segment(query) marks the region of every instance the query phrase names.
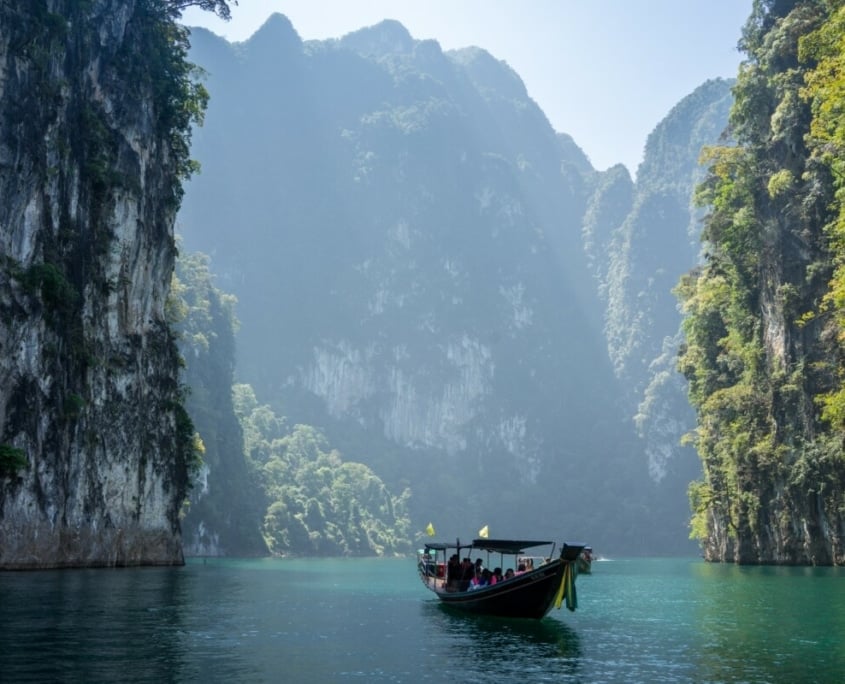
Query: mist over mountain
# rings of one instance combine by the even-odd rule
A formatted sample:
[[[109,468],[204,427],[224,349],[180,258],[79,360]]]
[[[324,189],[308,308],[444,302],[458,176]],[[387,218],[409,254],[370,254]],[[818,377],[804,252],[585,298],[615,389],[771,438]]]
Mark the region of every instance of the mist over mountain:
[[[702,148],[720,141],[732,105],[731,82],[720,79],[706,82],[674,107],[650,134],[635,185],[621,166],[605,173],[590,201],[584,223],[585,248],[605,309],[605,327],[609,355],[617,378],[621,381],[628,411],[635,417],[638,433],[644,441],[650,470],[656,480],[665,477],[673,459],[681,454],[680,437],[694,427],[694,416],[687,397],[686,384],[676,369],[681,317],[673,290],[681,276],[700,263],[700,223],[704,211],[693,206],[694,188],[703,180],[705,168],[697,162]],[[683,460],[697,466],[693,451],[687,447]]]
[[[368,466],[395,489],[410,488],[410,515],[420,529],[432,519],[439,532],[470,537],[485,523],[496,534],[578,538],[616,553],[688,551],[686,486],[699,469],[694,455],[676,442],[691,416],[674,363],[679,317],[671,288],[697,262],[697,217],[690,204],[700,147],[719,139],[731,100],[728,82],[708,82],[678,105],[650,136],[636,183],[621,165],[599,174],[571,137],[554,131],[513,70],[480,47],[444,52],[434,40],[416,41],[401,24],[389,20],[336,40],[302,42],[287,18],[275,14],[250,40],[234,45],[202,29],[193,29],[191,59],[206,70],[210,102],[204,126],[194,132],[192,153],[203,169],[187,186],[178,226],[187,249],[209,253],[218,288],[238,297],[237,376],[291,423],[319,425],[343,453]]]

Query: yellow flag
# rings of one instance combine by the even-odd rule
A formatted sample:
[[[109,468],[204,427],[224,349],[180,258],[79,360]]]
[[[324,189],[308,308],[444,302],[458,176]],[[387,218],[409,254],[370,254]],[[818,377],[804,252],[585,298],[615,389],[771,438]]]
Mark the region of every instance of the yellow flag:
[[[435,530],[431,522],[430,521],[428,525],[426,528],[426,532],[428,536],[433,537],[435,534]]]
[[[480,538],[482,538],[487,539],[489,535],[489,530],[487,525],[484,526],[484,527],[480,529],[478,533]]]

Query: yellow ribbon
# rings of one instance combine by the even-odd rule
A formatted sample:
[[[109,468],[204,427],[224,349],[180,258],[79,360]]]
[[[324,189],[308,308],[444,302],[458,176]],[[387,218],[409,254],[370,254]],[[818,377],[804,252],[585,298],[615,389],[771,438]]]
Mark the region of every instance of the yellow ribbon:
[[[555,607],[559,610],[565,597],[567,599],[567,607],[574,612],[577,604],[574,592],[573,579],[573,572],[572,563],[567,562],[564,569],[564,573],[562,577],[561,583],[555,598]]]
[[[560,609],[563,599],[566,594],[566,589],[570,572],[570,567],[569,563],[566,563],[563,576],[557,593],[555,599],[555,608]]]

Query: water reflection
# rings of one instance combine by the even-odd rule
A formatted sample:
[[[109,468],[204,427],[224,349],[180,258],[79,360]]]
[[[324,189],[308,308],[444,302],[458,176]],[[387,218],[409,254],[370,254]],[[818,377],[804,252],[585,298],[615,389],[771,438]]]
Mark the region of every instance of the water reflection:
[[[842,582],[845,573],[839,568],[821,568],[700,564],[692,567],[700,597],[696,603],[698,615],[698,670],[706,681],[736,681],[739,672],[745,681],[838,681],[845,666],[845,658],[841,646],[845,639],[845,589]]]
[[[193,575],[180,568],[137,568],[112,570],[67,570],[0,574],[0,604],[3,608],[3,618],[0,622],[0,673],[15,673],[14,681],[69,681],[108,682],[119,681],[154,682],[195,679],[209,673],[241,676],[251,671],[250,666],[222,648],[224,634],[216,633],[225,623],[226,596],[237,594],[237,579],[228,578],[218,606],[220,621],[208,621],[206,614],[201,620],[191,608],[199,601],[207,600],[207,591],[214,588],[214,581],[200,590]]]
[[[9,574],[0,577],[0,598],[4,614],[0,629],[0,671],[15,672],[19,680],[104,681],[125,678],[124,662],[140,660],[149,665],[138,679],[152,681],[168,676],[169,668],[180,660],[179,640],[158,637],[163,624],[172,634],[179,629],[182,586],[173,580],[173,571],[113,571],[68,570]],[[144,631],[152,621],[158,628],[155,635]]]
[[[498,681],[524,681],[527,674],[538,682],[548,678],[557,681],[578,676],[580,670],[581,646],[578,634],[562,622],[550,616],[542,620],[512,619],[469,614],[438,602],[423,603],[424,621],[433,632],[441,634],[440,648],[450,660],[460,659],[469,681],[474,678],[469,674],[492,676]]]

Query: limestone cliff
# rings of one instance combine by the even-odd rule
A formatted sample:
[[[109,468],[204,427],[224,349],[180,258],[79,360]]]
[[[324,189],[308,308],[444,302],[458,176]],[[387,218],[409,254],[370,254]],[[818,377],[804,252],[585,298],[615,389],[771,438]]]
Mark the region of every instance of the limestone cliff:
[[[679,458],[693,465],[696,459],[691,450],[681,447],[681,437],[695,424],[683,381],[675,369],[681,317],[672,291],[680,276],[700,262],[700,224],[703,210],[691,205],[695,186],[701,181],[705,168],[698,163],[701,149],[718,143],[727,127],[733,81],[718,79],[704,83],[675,106],[650,134],[635,184],[621,165],[603,173],[586,213],[584,225],[585,251],[605,304],[605,328],[609,355],[625,392],[624,400],[645,444],[650,474],[658,482],[668,476]],[[697,472],[684,468],[673,488],[681,492]]]
[[[189,90],[180,35],[161,3],[126,0],[0,2],[0,447],[0,568],[21,568],[182,563],[178,510],[185,496],[193,430],[181,404],[176,346],[164,315],[175,254],[173,223],[180,196],[179,176],[186,162],[183,113],[175,106]]]
[[[705,559],[721,562],[834,565],[845,565],[845,462],[843,458],[843,348],[842,285],[835,274],[843,262],[839,209],[841,205],[842,115],[842,58],[845,12],[838,4],[809,2],[757,3],[743,33],[743,47],[748,57],[737,79],[729,126],[738,145],[709,150],[709,174],[696,193],[701,204],[712,208],[703,224],[704,263],[682,279],[678,289],[686,314],[679,366],[689,382],[689,397],[697,413],[697,425],[691,436],[703,464],[704,477],[690,487],[693,535],[700,540]]]

